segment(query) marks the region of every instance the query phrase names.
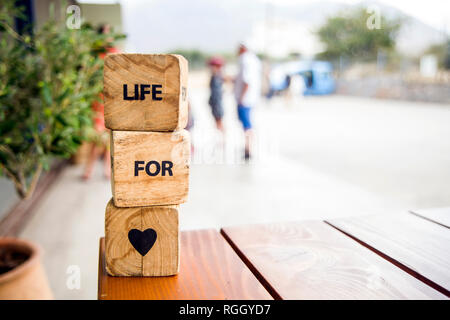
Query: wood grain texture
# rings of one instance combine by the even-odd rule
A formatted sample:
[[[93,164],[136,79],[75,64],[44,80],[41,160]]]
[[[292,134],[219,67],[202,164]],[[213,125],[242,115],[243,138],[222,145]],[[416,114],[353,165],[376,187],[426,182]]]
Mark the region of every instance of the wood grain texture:
[[[179,206],[157,206],[155,207],[142,207],[141,212],[141,231],[150,228],[155,230],[157,234],[157,239],[154,245],[148,253],[143,257],[142,264],[142,276],[165,276],[174,275],[179,272],[179,263],[180,259],[179,246]]]
[[[111,200],[107,204],[105,215],[105,228],[106,250],[106,269],[108,273],[113,276],[142,276],[142,257],[132,246],[128,239],[128,232],[132,229],[141,229],[141,208],[116,208]]]
[[[187,200],[189,184],[190,141],[189,134],[185,129],[169,133],[126,131],[113,131],[111,144],[112,170],[111,181],[114,204],[119,207],[128,207],[162,205],[180,204]],[[147,163],[152,160],[158,162],[171,161],[173,165],[172,176],[168,174],[164,176],[160,174],[153,176],[146,174],[145,170],[141,170],[138,176],[135,176],[135,161],[143,161]],[[155,171],[155,166],[150,168]]]
[[[187,123],[188,101],[187,97],[188,63],[186,59],[180,55],[164,54],[110,54],[105,58],[104,74],[105,120],[105,126],[113,130],[163,131],[172,131],[185,128]],[[135,84],[155,84],[162,85],[162,100],[158,101],[152,100],[150,95],[144,100],[123,100],[123,87],[125,83],[129,90],[133,89]]]
[[[272,299],[269,294],[239,258],[219,233],[214,230],[195,231],[181,232],[181,262],[179,275],[169,277],[148,277],[144,278],[130,277],[110,277],[105,273],[104,248],[104,240],[100,241],[99,285],[98,298],[104,300],[125,300],[129,299],[148,300],[160,300],[169,299],[178,300],[193,299],[197,300],[202,299],[212,300],[217,299]]]
[[[418,216],[438,224],[447,228],[450,228],[450,207],[446,207],[448,208],[435,208],[427,209],[411,210],[410,213],[411,213]]]
[[[446,297],[404,272],[330,226],[322,222],[293,222],[283,223],[223,228],[222,233],[237,251],[241,257],[254,272],[273,296],[286,299],[441,299]]]
[[[121,208],[115,207],[112,200],[107,205],[105,216],[106,262],[106,269],[108,273],[113,276],[168,276],[178,273],[179,267],[179,237],[178,206],[163,206],[128,208]],[[152,248],[143,256],[136,250],[130,242],[128,236],[129,231],[133,229],[143,231],[150,228],[156,231],[157,238]]]
[[[332,220],[328,221],[331,225],[353,237],[369,248],[412,275],[448,296],[450,287],[450,233],[447,228],[407,213],[400,213],[395,215],[385,216],[387,215],[367,216]]]

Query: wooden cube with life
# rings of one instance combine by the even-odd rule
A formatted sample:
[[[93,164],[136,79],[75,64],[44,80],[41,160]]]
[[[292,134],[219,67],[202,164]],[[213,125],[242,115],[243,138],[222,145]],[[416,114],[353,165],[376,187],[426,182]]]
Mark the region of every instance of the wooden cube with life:
[[[189,133],[185,129],[168,133],[162,132],[113,131],[111,137],[112,191],[115,207],[130,207],[179,204],[187,201],[189,185],[190,139]]]
[[[105,247],[106,269],[109,275],[114,276],[168,276],[177,274],[179,270],[179,222],[178,217],[179,209],[177,205],[127,208],[116,207],[111,199],[107,205],[105,216]]]
[[[113,130],[148,131],[173,131],[185,128],[187,121],[188,105],[187,92],[188,62],[183,56],[172,54],[111,54],[105,58],[104,70],[105,126]]]

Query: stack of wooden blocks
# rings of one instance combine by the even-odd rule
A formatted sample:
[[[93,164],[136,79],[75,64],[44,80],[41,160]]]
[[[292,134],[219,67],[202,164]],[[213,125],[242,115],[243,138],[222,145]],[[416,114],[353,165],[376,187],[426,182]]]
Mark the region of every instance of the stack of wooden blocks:
[[[187,200],[189,181],[190,144],[189,133],[185,130],[188,114],[187,87],[188,63],[181,55],[113,54],[105,58],[104,76],[105,126],[111,130],[111,159],[112,171],[111,180],[113,197],[107,205],[105,217],[105,242],[106,270],[110,276],[167,276],[177,274],[179,270],[179,205]]]

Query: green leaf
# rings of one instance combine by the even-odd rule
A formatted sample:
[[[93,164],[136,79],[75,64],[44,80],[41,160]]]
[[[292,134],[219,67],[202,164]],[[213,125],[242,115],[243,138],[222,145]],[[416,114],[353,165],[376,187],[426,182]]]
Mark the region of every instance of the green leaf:
[[[45,105],[49,106],[52,105],[53,101],[50,88],[47,82],[43,82],[43,85],[41,91],[42,97],[45,104]]]

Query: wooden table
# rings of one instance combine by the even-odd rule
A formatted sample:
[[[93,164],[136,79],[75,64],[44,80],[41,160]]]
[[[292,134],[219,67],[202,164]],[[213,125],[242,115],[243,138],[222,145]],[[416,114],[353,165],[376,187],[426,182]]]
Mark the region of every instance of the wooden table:
[[[142,278],[111,277],[106,274],[104,266],[104,240],[100,241],[99,286],[98,299],[322,299],[448,299],[450,295],[450,231],[448,225],[450,212],[450,208],[434,211],[420,210],[388,216],[381,215],[324,221],[312,221],[231,227],[223,228],[220,233],[214,230],[181,232],[181,258],[180,273],[174,277]]]
[[[166,299],[170,300],[201,299],[273,299],[270,295],[216,230],[202,230],[202,231],[181,232],[180,263],[180,271],[178,275],[169,277],[111,277],[106,274],[104,254],[104,239],[100,239],[100,252],[99,275],[98,298],[103,300],[130,299],[140,300],[145,299],[153,300]]]

